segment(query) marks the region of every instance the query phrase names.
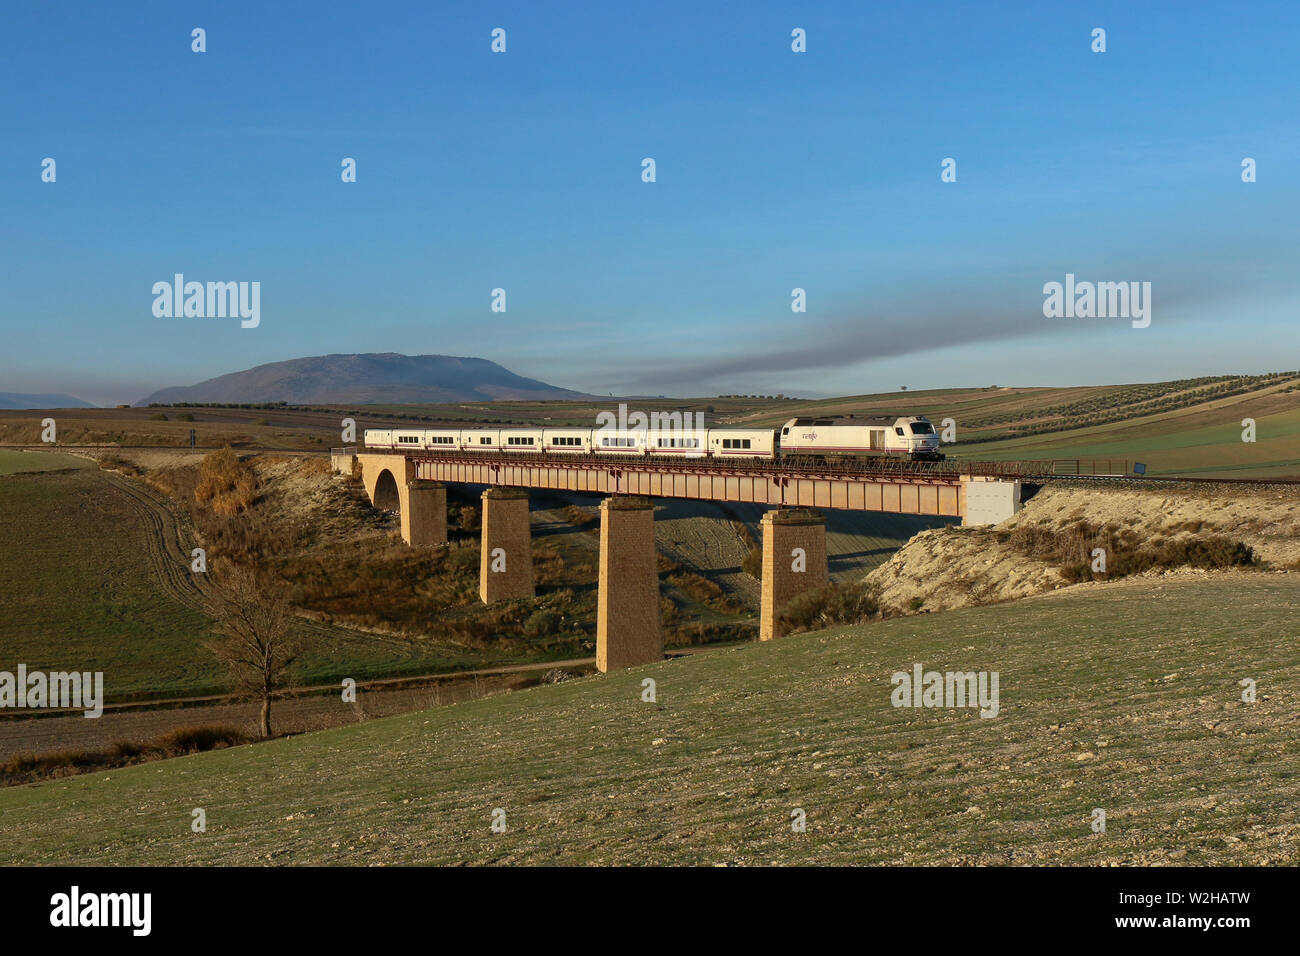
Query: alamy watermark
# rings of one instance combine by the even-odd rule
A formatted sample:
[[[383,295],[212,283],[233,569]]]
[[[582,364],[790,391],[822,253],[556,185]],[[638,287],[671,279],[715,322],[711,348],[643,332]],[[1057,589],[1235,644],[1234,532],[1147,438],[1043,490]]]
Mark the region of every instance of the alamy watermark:
[[[48,708],[83,709],[85,718],[99,718],[103,712],[103,672],[56,672],[28,671],[26,664],[19,664],[16,673],[0,670],[0,708]]]
[[[155,297],[152,309],[155,318],[215,318],[238,317],[242,328],[256,328],[260,323],[260,281],[210,282],[185,281],[184,274],[174,274],[172,282],[160,281],[153,284],[152,293]]]
[[[147,892],[102,893],[84,892],[74,884],[68,893],[56,893],[50,898],[51,911],[49,921],[51,926],[58,928],[94,927],[101,928],[130,928],[134,937],[150,936],[151,928],[152,894]]]
[[[1151,281],[1109,282],[1076,281],[1074,273],[1067,273],[1064,283],[1053,281],[1047,282],[1042,289],[1044,296],[1043,313],[1046,318],[1119,318],[1132,319],[1132,328],[1147,328],[1151,322]]]
[[[896,672],[890,677],[895,689],[891,692],[891,704],[895,707],[959,708],[978,707],[980,718],[993,718],[999,714],[999,672],[924,671],[922,664],[916,663],[911,672]]]
[[[617,415],[611,411],[600,411],[596,417],[597,428],[593,440],[597,448],[619,447],[646,448],[653,453],[670,450],[685,457],[704,457],[708,451],[705,445],[706,421],[704,412],[658,412],[629,411],[626,403],[619,403]]]

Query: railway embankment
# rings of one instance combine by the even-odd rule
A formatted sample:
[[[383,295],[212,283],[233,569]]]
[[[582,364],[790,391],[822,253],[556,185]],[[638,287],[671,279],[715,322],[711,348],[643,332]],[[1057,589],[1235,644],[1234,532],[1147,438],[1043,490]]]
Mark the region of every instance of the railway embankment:
[[[1194,574],[1231,569],[1253,574],[1263,571],[1300,571],[1300,488],[1221,486],[1135,490],[1048,484],[1032,496],[1016,516],[994,527],[949,527],[921,532],[865,578],[886,613],[922,613],[1012,600],[1075,585],[1097,584],[1140,575]]]

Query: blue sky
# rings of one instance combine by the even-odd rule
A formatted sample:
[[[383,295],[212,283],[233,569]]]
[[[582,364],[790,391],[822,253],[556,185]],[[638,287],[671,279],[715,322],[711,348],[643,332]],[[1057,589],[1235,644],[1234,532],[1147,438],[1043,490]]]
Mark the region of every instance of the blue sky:
[[[1300,368],[1296,263],[1300,234],[1300,5],[1293,3],[401,3],[380,4],[140,3],[120,5],[48,2],[0,7],[0,257],[0,391],[66,392],[105,404],[271,361],[332,352],[387,351],[481,356],[554,384],[601,393],[822,395],[951,385],[1099,383]],[[1095,281],[1151,281],[1152,325],[1138,330],[1122,319],[1045,319],[1042,286],[1069,273]],[[151,286],[179,272],[193,280],[261,282],[261,326],[248,330],[231,319],[156,319]],[[340,182],[341,158],[357,159],[357,183]],[[1258,182],[1241,182],[1242,157],[1258,161]],[[207,53],[190,52],[192,28],[207,30]],[[492,28],[506,29],[507,53],[490,52]],[[790,51],[792,28],[807,30],[807,53]],[[1107,30],[1107,53],[1090,51],[1092,28]],[[807,313],[790,311],[792,288],[807,290]],[[42,158],[57,160],[57,182],[41,183]],[[506,289],[507,313],[489,311],[494,287]],[[957,182],[939,181],[944,157],[957,160]],[[641,182],[642,158],[656,159],[657,182]]]

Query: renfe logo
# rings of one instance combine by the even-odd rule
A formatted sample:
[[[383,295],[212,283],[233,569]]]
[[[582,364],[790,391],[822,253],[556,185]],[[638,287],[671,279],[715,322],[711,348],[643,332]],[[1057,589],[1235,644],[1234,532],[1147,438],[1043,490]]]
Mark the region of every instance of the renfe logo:
[[[119,893],[81,894],[79,887],[74,885],[69,894],[59,893],[51,897],[52,910],[49,923],[55,927],[130,927],[136,937],[147,936],[151,933],[151,893]]]

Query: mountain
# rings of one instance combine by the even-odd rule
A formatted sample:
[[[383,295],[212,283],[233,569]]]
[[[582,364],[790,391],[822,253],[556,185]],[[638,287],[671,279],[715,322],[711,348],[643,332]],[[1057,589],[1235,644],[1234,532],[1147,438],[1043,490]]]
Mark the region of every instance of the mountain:
[[[46,409],[69,408],[89,408],[98,407],[93,404],[71,396],[60,394],[44,394],[0,392],[0,409]]]
[[[522,377],[491,361],[479,358],[435,355],[406,356],[395,352],[317,356],[272,363],[206,380],[195,385],[163,388],[135,404],[287,402],[293,404],[360,404],[435,403],[469,401],[565,399],[583,398],[583,394]]]

